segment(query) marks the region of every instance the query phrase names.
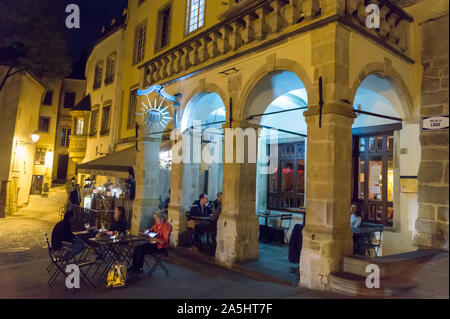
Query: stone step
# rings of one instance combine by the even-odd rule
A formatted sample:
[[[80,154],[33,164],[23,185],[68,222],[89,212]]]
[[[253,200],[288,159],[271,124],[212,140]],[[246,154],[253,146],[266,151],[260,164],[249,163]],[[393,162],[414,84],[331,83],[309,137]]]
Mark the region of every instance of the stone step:
[[[385,279],[390,278],[408,278],[422,266],[424,262],[425,262],[434,256],[438,252],[430,250],[419,250],[400,254],[372,258],[368,258],[364,256],[354,256],[344,257],[343,266],[343,272],[365,277],[367,275],[366,271],[366,267],[371,264],[378,265],[380,270],[380,277]]]
[[[335,272],[330,274],[329,281],[331,291],[337,293],[353,296],[368,297],[384,297],[393,296],[412,288],[416,285],[416,283],[409,281],[394,279],[380,279],[380,288],[366,288],[366,277],[356,275],[344,272]]]

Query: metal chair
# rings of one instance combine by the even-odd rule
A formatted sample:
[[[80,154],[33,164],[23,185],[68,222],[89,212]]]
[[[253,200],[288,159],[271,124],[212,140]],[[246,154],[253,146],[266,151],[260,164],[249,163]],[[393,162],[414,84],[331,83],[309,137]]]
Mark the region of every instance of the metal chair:
[[[281,244],[284,244],[284,242],[288,242],[289,241],[286,235],[287,231],[290,229],[292,218],[293,215],[291,214],[281,214],[280,220],[281,218],[280,226],[278,227],[274,227],[274,229],[278,230],[283,232],[283,240]]]
[[[161,250],[160,252],[154,253],[152,255],[155,261],[155,262],[152,267],[148,274],[149,274],[149,276],[153,274],[155,270],[159,267],[164,271],[167,276],[169,276],[169,272],[167,268],[163,263],[162,261],[164,257],[168,256],[169,249],[170,245],[170,243],[169,242],[169,247],[166,248]]]
[[[67,274],[65,271],[67,265],[72,264],[77,265],[80,270],[80,280],[85,284],[89,283],[95,290],[96,286],[92,282],[87,276],[87,274],[95,261],[86,261],[76,260],[75,256],[71,256],[71,249],[66,244],[60,249],[53,249],[50,245],[47,233],[45,233],[45,237],[47,245],[49,255],[51,263],[47,268],[47,270],[50,275],[48,282],[50,288],[56,280],[61,274],[67,278]],[[82,269],[86,267],[89,267],[85,273]]]

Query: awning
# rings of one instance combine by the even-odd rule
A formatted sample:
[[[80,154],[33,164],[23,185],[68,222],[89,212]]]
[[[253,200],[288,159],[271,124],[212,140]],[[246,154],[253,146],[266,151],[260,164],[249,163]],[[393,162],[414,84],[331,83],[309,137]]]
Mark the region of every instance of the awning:
[[[95,160],[78,165],[78,173],[105,176],[115,176],[124,178],[128,178],[129,174],[129,169],[136,165],[136,149],[134,146],[129,148]]]

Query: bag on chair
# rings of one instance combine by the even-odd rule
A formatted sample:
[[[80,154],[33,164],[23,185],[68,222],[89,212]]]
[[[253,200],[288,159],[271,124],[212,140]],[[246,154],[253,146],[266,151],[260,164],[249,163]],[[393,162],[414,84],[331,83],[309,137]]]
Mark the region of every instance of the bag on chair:
[[[127,274],[127,270],[126,266],[122,263],[117,262],[113,264],[108,272],[107,279],[107,287],[110,288],[117,288],[124,287],[126,286]]]

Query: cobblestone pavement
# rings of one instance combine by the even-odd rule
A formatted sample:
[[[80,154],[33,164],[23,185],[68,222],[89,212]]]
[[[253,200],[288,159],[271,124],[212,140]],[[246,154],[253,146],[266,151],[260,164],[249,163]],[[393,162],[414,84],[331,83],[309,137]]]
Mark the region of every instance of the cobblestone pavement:
[[[46,231],[51,238],[51,232],[55,224],[59,219],[58,209],[65,203],[66,197],[66,193],[64,187],[55,187],[50,192],[48,198],[44,198],[39,195],[30,195],[30,200],[28,206],[21,209],[13,215],[0,219],[0,265],[7,265],[48,258],[48,252],[44,248],[46,245],[44,234]]]

